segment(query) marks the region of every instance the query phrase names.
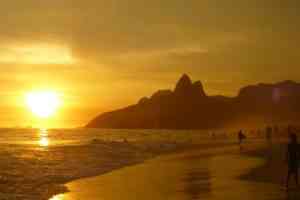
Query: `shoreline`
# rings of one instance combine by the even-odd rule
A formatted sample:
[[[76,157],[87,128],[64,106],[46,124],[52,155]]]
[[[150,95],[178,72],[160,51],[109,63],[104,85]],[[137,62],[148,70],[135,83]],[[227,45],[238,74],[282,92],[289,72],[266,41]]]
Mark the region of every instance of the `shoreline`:
[[[13,148],[12,152],[8,149],[4,149],[0,154],[0,160],[4,163],[10,163],[7,165],[0,165],[0,173],[1,171],[0,184],[1,189],[0,198],[4,200],[14,199],[31,200],[48,200],[58,194],[67,192],[65,184],[79,179],[97,176],[125,167],[140,164],[151,159],[166,155],[179,154],[183,156],[185,151],[195,151],[198,155],[201,150],[201,156],[209,156],[234,153],[240,153],[236,140],[219,140],[197,141],[190,140],[180,141],[165,141],[167,140],[119,142],[100,140],[92,140],[89,144],[69,146],[64,146],[44,148]],[[266,144],[261,140],[249,140],[245,145],[245,152],[263,148]]]
[[[68,190],[65,185],[70,182],[86,178],[89,178],[98,176],[103,175],[107,173],[109,173],[115,170],[121,169],[125,167],[128,167],[136,165],[141,164],[149,160],[155,159],[161,156],[170,155],[180,153],[186,151],[190,151],[202,149],[205,151],[205,150],[209,150],[212,148],[217,147],[236,146],[236,143],[229,143],[219,142],[221,143],[209,144],[205,145],[201,144],[193,144],[193,145],[182,143],[166,143],[156,144],[151,147],[150,148],[150,152],[149,153],[149,148],[147,149],[147,153],[143,155],[143,158],[139,158],[139,160],[133,160],[127,163],[124,163],[118,166],[103,171],[99,170],[98,172],[94,174],[84,175],[79,177],[73,178],[69,180],[59,184],[59,185],[55,184],[53,189],[55,189],[51,192],[51,196],[47,195],[47,199],[46,197],[45,200],[50,200],[53,196],[66,193]],[[138,150],[140,150],[144,148],[143,146],[142,148]],[[44,197],[40,199],[44,200]],[[166,146],[168,147],[163,147],[161,146]],[[207,155],[209,154],[204,154]]]
[[[209,141],[205,142],[185,141],[181,142],[171,141],[158,141],[118,142],[99,140],[90,142],[91,144],[70,146],[42,148],[14,148],[12,152],[5,148],[0,156],[0,160],[4,163],[9,163],[10,168],[6,167],[9,165],[0,165],[1,176],[0,179],[0,188],[1,186],[0,198],[4,200],[8,199],[37,200],[47,200],[57,194],[68,191],[64,185],[69,182],[79,179],[101,175],[124,167],[138,164],[150,159],[163,155],[181,152],[186,150],[214,148],[228,146],[236,146],[236,142],[219,140],[213,142]]]
[[[141,164],[146,161],[154,159],[156,159],[161,156],[172,156],[172,154],[178,156],[178,154],[183,156],[185,155],[185,151],[193,151],[197,152],[197,156],[210,156],[226,154],[233,154],[246,153],[244,152],[240,152],[237,143],[228,143],[226,144],[222,142],[221,143],[217,143],[206,145],[201,144],[197,144],[194,146],[190,146],[192,145],[188,144],[172,149],[167,149],[167,151],[158,152],[154,155],[150,157],[144,159],[139,162],[131,163],[118,167],[120,168],[115,168],[103,173],[101,173],[91,176],[85,176],[69,181],[63,184],[65,185],[69,183],[80,179],[94,177],[102,175],[113,171],[119,169],[139,164]],[[250,143],[248,144],[247,145],[247,152],[251,152],[256,150],[259,149],[263,149],[265,145],[264,143],[256,143],[252,144]],[[63,194],[69,191],[67,190],[55,193],[52,197],[56,195]],[[155,149],[156,151],[159,149]],[[200,155],[199,151],[201,151]],[[167,144],[162,144],[165,145]]]

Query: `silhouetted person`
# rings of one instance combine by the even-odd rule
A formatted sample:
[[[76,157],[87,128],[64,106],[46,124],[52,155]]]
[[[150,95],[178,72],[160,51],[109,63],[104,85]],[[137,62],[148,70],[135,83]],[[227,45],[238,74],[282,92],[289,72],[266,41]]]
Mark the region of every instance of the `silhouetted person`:
[[[289,137],[289,134],[293,132],[292,131],[293,127],[290,125],[289,124],[286,128],[285,132],[288,137]]]
[[[273,127],[267,126],[266,129],[266,139],[269,144],[272,144],[272,130],[273,132],[272,128]]]
[[[246,140],[246,137],[243,133],[241,129],[238,133],[238,138],[239,142],[240,150],[242,150],[242,143],[245,138]]]
[[[288,173],[286,182],[286,186],[288,189],[289,185],[289,182],[291,175],[294,175],[295,181],[298,187],[298,170],[299,162],[299,146],[297,140],[297,136],[294,132],[293,134],[290,128],[289,129],[289,142],[287,152],[288,169]]]
[[[211,135],[212,139],[215,140],[216,138],[215,132],[212,132]]]

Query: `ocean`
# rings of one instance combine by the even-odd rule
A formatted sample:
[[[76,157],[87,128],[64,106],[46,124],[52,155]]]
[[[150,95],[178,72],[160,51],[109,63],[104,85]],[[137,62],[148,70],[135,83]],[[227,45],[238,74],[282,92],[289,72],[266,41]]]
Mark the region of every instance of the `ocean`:
[[[134,164],[139,163],[160,153],[173,150],[181,146],[193,143],[211,143],[211,137],[208,131],[190,130],[123,130],[101,129],[0,129],[0,200],[20,199],[25,200],[37,200],[48,199],[55,194],[65,191],[63,184],[79,178],[99,175],[121,167]]]

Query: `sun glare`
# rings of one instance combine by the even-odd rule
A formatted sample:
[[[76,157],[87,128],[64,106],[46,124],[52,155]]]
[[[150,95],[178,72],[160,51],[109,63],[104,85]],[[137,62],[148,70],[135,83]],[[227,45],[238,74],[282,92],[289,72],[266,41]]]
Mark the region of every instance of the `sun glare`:
[[[59,97],[57,93],[49,91],[42,91],[40,92],[31,92],[26,95],[26,102],[29,109],[30,109],[32,113],[41,118],[47,118],[53,115],[57,110],[61,103]]]

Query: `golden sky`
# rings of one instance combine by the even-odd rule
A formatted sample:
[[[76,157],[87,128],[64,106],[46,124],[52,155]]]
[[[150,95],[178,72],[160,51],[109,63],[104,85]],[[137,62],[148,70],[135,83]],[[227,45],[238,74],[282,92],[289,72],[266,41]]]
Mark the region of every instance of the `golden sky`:
[[[27,1],[11,0],[1,2],[0,13],[0,63],[1,97],[0,106],[3,113],[0,118],[0,126],[24,126],[32,124],[34,120],[24,106],[24,94],[33,90],[56,90],[62,95],[63,105],[52,121],[52,125],[58,127],[66,127],[81,126],[99,113],[124,106],[136,102],[140,97],[150,95],[159,88],[171,88],[182,73],[190,73],[193,79],[201,79],[208,94],[236,95],[239,88],[243,85],[260,82],[273,82],[285,79],[300,80],[299,54],[300,40],[300,0],[185,0],[154,0],[150,1],[138,0],[87,0],[54,0],[48,1],[26,0]]]

